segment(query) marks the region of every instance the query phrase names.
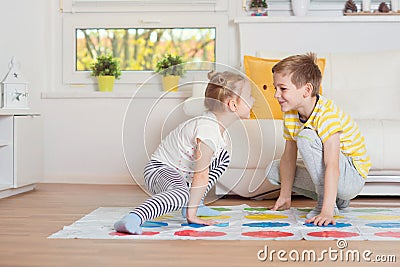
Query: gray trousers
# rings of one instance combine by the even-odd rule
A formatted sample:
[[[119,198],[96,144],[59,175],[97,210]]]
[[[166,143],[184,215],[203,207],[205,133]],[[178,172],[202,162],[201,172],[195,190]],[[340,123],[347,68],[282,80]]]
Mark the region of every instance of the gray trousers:
[[[323,145],[322,141],[315,131],[308,129],[304,129],[299,133],[297,141],[297,146],[302,159],[297,161],[295,176],[292,191],[316,200],[318,194],[323,194],[324,187],[325,169],[323,154]],[[352,161],[351,157],[348,157],[341,153],[340,152],[339,162],[340,174],[338,188],[337,198],[344,200],[349,200],[357,196],[362,189],[365,183],[365,179],[359,174]],[[270,164],[270,168],[267,174],[267,178],[271,184],[280,185],[280,160],[275,160]]]

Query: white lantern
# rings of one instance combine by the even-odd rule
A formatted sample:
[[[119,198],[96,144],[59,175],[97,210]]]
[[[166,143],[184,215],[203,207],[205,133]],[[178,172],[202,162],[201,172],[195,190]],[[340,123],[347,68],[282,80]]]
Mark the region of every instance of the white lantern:
[[[24,77],[21,73],[17,62],[14,57],[13,57],[10,63],[10,69],[8,73],[2,82],[2,108],[7,109],[28,109],[28,84]]]

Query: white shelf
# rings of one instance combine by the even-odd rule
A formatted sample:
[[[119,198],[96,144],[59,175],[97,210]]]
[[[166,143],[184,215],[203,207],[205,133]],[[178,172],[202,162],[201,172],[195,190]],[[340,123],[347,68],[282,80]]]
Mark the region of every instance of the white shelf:
[[[0,108],[0,116],[4,116],[21,115],[40,115],[40,113],[34,110],[28,109],[4,109]]]
[[[369,22],[373,23],[377,22],[382,23],[400,23],[400,16],[389,15],[385,16],[375,16],[373,15],[369,16],[366,15],[362,16],[346,16],[328,17],[306,16],[302,17],[298,16],[286,16],[282,17],[264,16],[258,16],[238,17],[234,19],[234,22],[238,24],[247,23],[309,23],[352,23]]]

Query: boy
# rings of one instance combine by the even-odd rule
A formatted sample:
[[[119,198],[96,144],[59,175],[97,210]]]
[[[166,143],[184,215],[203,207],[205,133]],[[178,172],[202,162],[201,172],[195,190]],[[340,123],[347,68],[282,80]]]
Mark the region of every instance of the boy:
[[[339,209],[348,207],[351,199],[355,197],[363,188],[371,163],[365,147],[365,141],[354,121],[330,100],[318,94],[322,76],[316,62],[316,56],[312,52],[304,55],[297,55],[286,58],[275,65],[272,70],[276,92],[274,96],[279,103],[284,114],[284,136],[286,140],[284,152],[280,161],[273,161],[267,177],[272,184],[281,185],[280,194],[272,210],[285,209],[290,208],[292,190],[297,193],[317,200],[317,206],[307,214],[306,222],[321,226],[336,223],[333,216],[339,214]],[[297,149],[301,156],[304,164],[297,163]]]

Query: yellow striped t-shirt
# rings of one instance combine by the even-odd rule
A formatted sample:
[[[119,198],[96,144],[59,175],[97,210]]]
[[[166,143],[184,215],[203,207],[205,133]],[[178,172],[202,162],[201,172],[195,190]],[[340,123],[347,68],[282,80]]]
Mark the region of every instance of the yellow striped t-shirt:
[[[341,132],[340,137],[340,149],[343,154],[352,158],[353,163],[360,174],[365,178],[367,177],[371,165],[370,158],[366,150],[364,137],[360,132],[358,127],[354,120],[351,119],[349,115],[344,112],[331,101],[320,95],[319,99],[309,119],[303,124],[299,119],[299,114],[295,109],[284,113],[283,124],[284,122],[284,138],[287,140],[292,140],[297,141],[297,134],[306,127],[316,131],[323,143],[334,133]]]

